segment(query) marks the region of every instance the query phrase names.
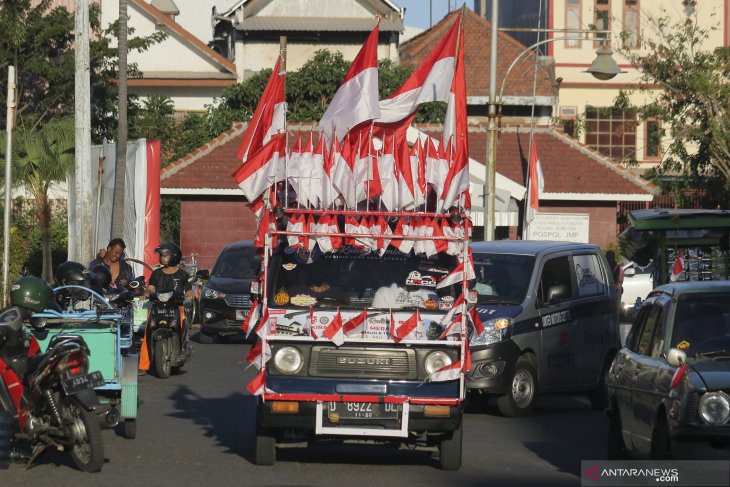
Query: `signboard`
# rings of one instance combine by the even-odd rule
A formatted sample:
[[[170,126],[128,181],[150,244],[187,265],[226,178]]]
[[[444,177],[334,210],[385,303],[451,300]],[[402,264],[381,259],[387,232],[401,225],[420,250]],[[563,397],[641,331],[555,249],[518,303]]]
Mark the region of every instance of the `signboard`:
[[[589,227],[590,219],[588,214],[562,213],[536,213],[534,218],[529,224],[527,231],[527,238],[533,240],[568,241],[572,242],[585,243],[589,243]]]

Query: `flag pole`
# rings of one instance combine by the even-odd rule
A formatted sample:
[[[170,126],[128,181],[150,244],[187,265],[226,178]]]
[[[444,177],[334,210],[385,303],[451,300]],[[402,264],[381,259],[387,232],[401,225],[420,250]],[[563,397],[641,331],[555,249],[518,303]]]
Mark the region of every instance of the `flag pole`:
[[[288,184],[289,152],[288,148],[289,144],[289,136],[288,123],[285,121],[285,148],[284,189],[285,203],[284,207],[288,209],[288,195],[289,197]],[[287,36],[280,36],[280,47],[281,69],[282,71],[286,72],[287,48]],[[276,190],[276,180],[274,185]]]

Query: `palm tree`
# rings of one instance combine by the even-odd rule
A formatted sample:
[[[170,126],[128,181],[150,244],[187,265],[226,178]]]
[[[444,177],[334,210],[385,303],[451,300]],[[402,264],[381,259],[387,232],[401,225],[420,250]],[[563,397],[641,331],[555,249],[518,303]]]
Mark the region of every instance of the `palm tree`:
[[[13,186],[24,186],[34,199],[35,212],[40,226],[43,269],[42,276],[49,283],[52,279],[52,253],[50,229],[51,209],[48,194],[50,188],[53,183],[64,181],[74,166],[74,153],[75,141],[74,122],[72,118],[51,120],[38,129],[18,132],[13,147]]]

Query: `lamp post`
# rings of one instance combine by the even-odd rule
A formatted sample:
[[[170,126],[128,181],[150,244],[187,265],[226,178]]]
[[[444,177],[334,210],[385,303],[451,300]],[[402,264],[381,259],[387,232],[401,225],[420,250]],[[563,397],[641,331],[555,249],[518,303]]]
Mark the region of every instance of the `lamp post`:
[[[499,31],[547,32],[569,34],[599,35],[604,34],[608,36],[612,32],[604,30],[576,29],[536,29],[530,28],[498,29],[498,10],[499,0],[493,0],[491,13],[492,23],[490,55],[490,81],[489,85],[487,143],[487,161],[484,188],[486,212],[485,219],[484,240],[494,240],[495,214],[495,206],[496,150],[498,130],[497,119],[497,105],[502,103],[505,84],[510,73],[519,60],[538,46],[556,41],[574,39],[574,37],[560,37],[544,39],[529,46],[516,57],[507,70],[502,81],[498,99],[496,94],[497,39]],[[623,73],[618,66],[612,56],[612,52],[609,48],[604,46],[596,50],[596,58],[586,71],[597,79],[605,81],[614,78],[616,74]]]

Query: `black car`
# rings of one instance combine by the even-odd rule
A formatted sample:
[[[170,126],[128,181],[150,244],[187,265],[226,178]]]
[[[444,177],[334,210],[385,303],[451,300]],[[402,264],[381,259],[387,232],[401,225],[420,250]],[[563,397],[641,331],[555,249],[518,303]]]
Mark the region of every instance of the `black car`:
[[[622,458],[627,456],[650,457],[656,459],[730,459],[730,281],[705,281],[667,284],[652,291],[643,303],[623,349],[618,354],[610,369],[607,381],[609,396],[609,433],[608,458]]]
[[[203,289],[201,299],[201,313],[202,321],[200,337],[201,343],[212,343],[216,337],[231,335],[240,332],[242,323],[250,311],[253,299],[258,292],[258,277],[261,265],[261,260],[251,240],[233,242],[226,246],[219,255],[211,273],[209,281]]]

